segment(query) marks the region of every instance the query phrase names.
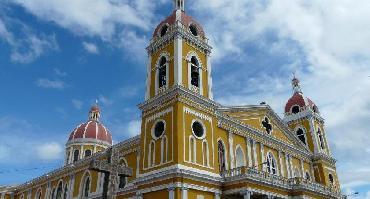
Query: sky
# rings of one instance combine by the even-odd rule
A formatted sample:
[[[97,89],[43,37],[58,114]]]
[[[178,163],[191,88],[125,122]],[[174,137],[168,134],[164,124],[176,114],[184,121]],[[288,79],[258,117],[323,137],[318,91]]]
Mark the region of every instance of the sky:
[[[146,48],[154,29],[173,9],[171,0],[150,1],[146,0],[0,0],[0,129],[0,185],[21,183],[63,165],[64,146],[69,134],[78,124],[87,120],[89,107],[98,99],[102,112],[102,122],[111,130],[115,144],[140,132],[140,113],[136,105],[144,101],[146,68]],[[214,93],[216,101],[224,105],[239,105],[258,104],[265,100],[282,118],[284,105],[292,94],[290,81],[294,72],[301,81],[303,92],[317,104],[326,123],[326,130],[332,151],[337,161],[337,170],[344,193],[360,192],[359,198],[370,198],[370,135],[370,28],[370,14],[367,9],[370,5],[369,0],[314,0],[310,1],[300,0],[211,0],[207,1],[187,0],[185,4],[186,12],[202,24],[213,48],[212,56]]]

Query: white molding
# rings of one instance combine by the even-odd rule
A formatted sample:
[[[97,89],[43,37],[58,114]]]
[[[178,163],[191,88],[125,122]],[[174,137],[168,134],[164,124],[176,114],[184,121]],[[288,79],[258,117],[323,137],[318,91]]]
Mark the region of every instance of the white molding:
[[[150,98],[151,82],[152,71],[151,73],[152,56],[150,55],[148,55],[147,67],[147,71],[146,86],[146,91],[145,100],[147,100]]]
[[[176,37],[175,36],[174,49],[174,76],[175,84],[177,85],[181,85],[183,84],[182,75],[183,64],[182,63],[182,48],[183,50],[182,42],[183,44],[182,37],[180,36]]]
[[[208,53],[206,57],[207,61],[207,66],[208,80],[207,78],[208,84],[208,92],[209,90],[208,95],[210,96],[208,96],[212,101],[213,99],[213,87],[212,72],[212,68],[210,56]]]

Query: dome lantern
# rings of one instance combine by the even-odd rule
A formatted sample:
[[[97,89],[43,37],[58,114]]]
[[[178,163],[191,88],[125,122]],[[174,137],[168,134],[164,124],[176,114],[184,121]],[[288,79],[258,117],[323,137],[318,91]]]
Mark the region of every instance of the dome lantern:
[[[174,2],[175,8],[174,6],[175,10],[178,10],[185,11],[184,7],[185,5],[184,6],[185,0],[173,0]]]
[[[92,121],[99,121],[100,117],[100,109],[98,105],[98,101],[96,99],[96,103],[90,108],[89,115],[89,120]]]

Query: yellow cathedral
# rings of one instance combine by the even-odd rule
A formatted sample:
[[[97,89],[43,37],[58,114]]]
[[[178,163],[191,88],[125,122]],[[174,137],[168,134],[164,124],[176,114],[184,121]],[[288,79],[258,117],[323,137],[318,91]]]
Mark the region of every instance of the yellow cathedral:
[[[174,12],[158,25],[147,48],[148,56],[145,101],[138,106],[142,113],[141,134],[112,146],[112,134],[100,121],[101,111],[97,104],[90,108],[88,120],[73,129],[66,144],[65,163],[63,167],[19,185],[0,187],[1,199],[81,199],[85,198],[132,199],[291,199],[318,199],[345,198],[341,193],[334,159],[329,148],[324,121],[315,103],[303,94],[299,81],[295,76],[292,81],[293,95],[286,103],[284,118],[280,118],[267,104],[240,106],[223,106],[213,100],[210,56],[212,48],[201,25],[185,13],[185,0],[174,0]]]

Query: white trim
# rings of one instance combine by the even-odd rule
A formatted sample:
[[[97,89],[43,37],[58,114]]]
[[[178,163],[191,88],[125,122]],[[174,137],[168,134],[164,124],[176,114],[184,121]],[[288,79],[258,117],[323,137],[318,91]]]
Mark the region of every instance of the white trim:
[[[182,79],[182,71],[183,67],[182,60],[182,47],[183,49],[182,42],[182,37],[180,36],[176,37],[175,36],[174,49],[174,79],[175,85],[181,85],[183,84]]]
[[[252,144],[252,140],[249,138],[245,138],[247,151],[248,167],[253,167],[252,156],[252,150],[251,146]]]
[[[194,136],[192,135],[190,135],[189,138],[189,162],[193,163],[197,163],[196,160],[197,160],[196,151],[197,147],[196,146],[196,140]]]
[[[146,86],[146,91],[145,100],[148,100],[150,98],[151,82],[151,77],[152,73],[151,70],[152,56],[150,55],[148,55],[147,66],[147,71]]]
[[[92,181],[92,176],[89,170],[86,170],[84,173],[82,178],[81,179],[79,189],[79,198],[85,198],[84,195],[86,181],[89,177],[90,181],[89,188],[89,192],[88,194],[90,197],[92,186],[91,187]]]
[[[207,66],[208,80],[207,78],[208,84],[208,91],[209,99],[213,100],[213,87],[212,72],[212,67],[211,63],[210,56],[208,53],[206,57],[207,61]]]
[[[198,169],[193,167],[189,167],[181,164],[176,164],[168,167],[166,167],[156,170],[144,173],[139,175],[138,178],[142,178],[155,174],[160,173],[173,169],[180,169],[190,171],[204,175],[217,178],[220,178],[221,181],[221,178],[220,174],[218,174],[204,170]]]
[[[202,143],[202,149],[203,161],[203,165],[207,167],[209,167],[209,148],[208,143],[206,139],[204,139]],[[205,149],[204,150],[204,145],[207,148]]]
[[[233,145],[233,135],[234,137],[233,133],[229,132],[228,131],[228,136],[229,148],[230,164],[230,169],[234,169],[235,167],[234,149],[232,148],[234,148]]]
[[[155,166],[155,141],[153,140],[151,140],[149,144],[148,161],[148,168],[150,168],[154,166]]]
[[[160,164],[166,163],[168,160],[168,140],[166,135],[163,135],[161,139],[161,159]],[[164,149],[165,147],[165,151]]]
[[[161,138],[165,135],[166,131],[166,121],[163,119],[156,119],[158,120],[154,122],[152,127],[151,130],[152,139],[155,140],[157,140]],[[164,129],[161,135],[158,137],[155,136],[155,132],[153,131],[155,131],[155,127],[159,122],[163,122],[164,124]]]

